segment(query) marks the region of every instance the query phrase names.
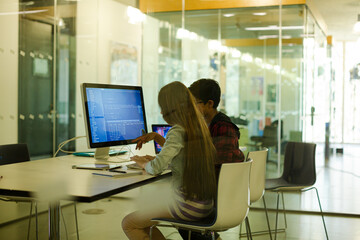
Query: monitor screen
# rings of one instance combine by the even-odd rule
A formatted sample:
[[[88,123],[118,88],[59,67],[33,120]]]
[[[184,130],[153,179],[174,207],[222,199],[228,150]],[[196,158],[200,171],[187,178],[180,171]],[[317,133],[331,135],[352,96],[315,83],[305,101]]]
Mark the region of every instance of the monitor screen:
[[[142,88],[138,86],[128,86],[105,84],[84,83],[82,86],[82,92],[86,129],[89,148],[99,148],[120,145],[130,144],[132,140],[147,132],[145,112],[143,97]]]
[[[165,138],[167,134],[167,133],[171,128],[171,126],[166,124],[153,124],[152,127],[152,131],[157,133],[164,137]],[[155,141],[154,140],[155,153],[157,154],[161,151],[162,147]]]

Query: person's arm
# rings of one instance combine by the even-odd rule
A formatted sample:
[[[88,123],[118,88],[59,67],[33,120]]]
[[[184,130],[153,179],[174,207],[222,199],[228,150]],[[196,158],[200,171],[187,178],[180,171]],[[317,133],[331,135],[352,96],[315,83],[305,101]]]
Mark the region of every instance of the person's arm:
[[[160,173],[166,169],[167,169],[173,158],[179,154],[180,152],[184,147],[184,131],[181,127],[177,126],[169,130],[168,134],[167,132],[166,140],[160,153],[156,155],[155,159],[146,163],[145,168],[146,172],[150,174],[155,175]]]
[[[156,141],[160,146],[163,146],[165,142],[165,138],[163,137],[159,134],[155,132],[151,132],[137,138],[133,140],[132,141],[132,142],[136,142],[137,144],[135,149],[141,149],[143,144],[144,144],[152,140]]]
[[[147,163],[155,158],[155,156],[146,155],[144,156],[140,156],[136,155],[130,158],[130,159],[136,162],[137,165],[144,169],[145,169],[145,167]]]
[[[238,143],[238,137],[236,129],[234,128],[232,124],[228,123],[219,123],[212,127],[211,131],[212,139],[213,137],[213,142],[217,151],[217,157],[216,164],[220,164],[225,163],[234,162],[234,156],[238,155],[240,157],[243,155],[240,151]],[[238,159],[239,161],[243,161],[243,159]]]

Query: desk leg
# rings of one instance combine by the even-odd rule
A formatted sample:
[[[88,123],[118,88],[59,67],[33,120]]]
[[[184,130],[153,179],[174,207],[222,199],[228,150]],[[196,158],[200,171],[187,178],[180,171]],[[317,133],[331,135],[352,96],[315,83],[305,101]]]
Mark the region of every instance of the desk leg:
[[[60,202],[58,201],[54,201],[56,202],[49,203],[49,217],[48,215],[49,221],[49,240],[60,240]]]

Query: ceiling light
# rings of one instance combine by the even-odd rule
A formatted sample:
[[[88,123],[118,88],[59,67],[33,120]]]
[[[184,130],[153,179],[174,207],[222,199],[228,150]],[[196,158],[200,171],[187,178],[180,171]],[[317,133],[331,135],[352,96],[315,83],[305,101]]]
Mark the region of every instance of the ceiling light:
[[[253,15],[258,16],[264,16],[268,14],[265,12],[258,12],[256,13],[252,13]]]
[[[223,14],[224,17],[231,17],[235,15],[236,14],[231,13],[229,14]]]
[[[30,14],[44,12],[48,11],[47,9],[45,10],[33,10],[27,11],[11,12],[4,12],[0,13],[0,15],[15,15],[20,14],[18,15],[23,14]]]
[[[262,40],[265,39],[278,38],[278,35],[261,35],[263,36],[259,36],[258,39]]]
[[[27,1],[29,2],[25,2],[19,3],[19,5],[26,6],[34,5],[34,1]]]
[[[230,52],[233,58],[237,58],[241,57],[241,52],[239,50],[235,49],[231,49]]]
[[[189,32],[188,30],[183,28],[179,28],[177,31],[176,36],[177,39],[182,39],[189,38],[190,34],[190,30]]]
[[[64,27],[65,25],[65,24],[62,18],[60,18],[58,24],[59,27]]]
[[[261,40],[268,39],[275,39],[279,37],[278,35],[262,35],[257,38]],[[289,35],[284,35],[283,34],[282,39],[291,39],[291,36]]]
[[[354,29],[353,29],[355,33],[360,33],[360,14],[358,14],[358,19],[354,26]]]
[[[264,31],[275,30],[279,30],[280,28],[278,26],[272,25],[271,26],[265,27],[249,27],[245,28],[245,30],[250,31]],[[282,26],[281,29],[283,30],[300,30],[304,29],[304,26]]]
[[[132,24],[135,24],[140,23],[145,21],[145,14],[142,13],[139,9],[128,6],[127,9],[127,15],[129,18],[128,22]]]

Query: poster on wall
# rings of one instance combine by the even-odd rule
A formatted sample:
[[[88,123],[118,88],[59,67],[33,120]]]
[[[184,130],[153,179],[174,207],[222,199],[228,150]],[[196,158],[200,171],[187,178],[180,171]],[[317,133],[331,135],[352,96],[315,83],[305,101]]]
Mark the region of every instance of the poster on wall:
[[[111,42],[110,47],[111,47],[110,52],[111,59],[110,70],[110,81],[112,84],[127,85],[137,85],[138,81],[138,65],[137,56],[138,56],[136,47],[125,44],[115,42]]]

